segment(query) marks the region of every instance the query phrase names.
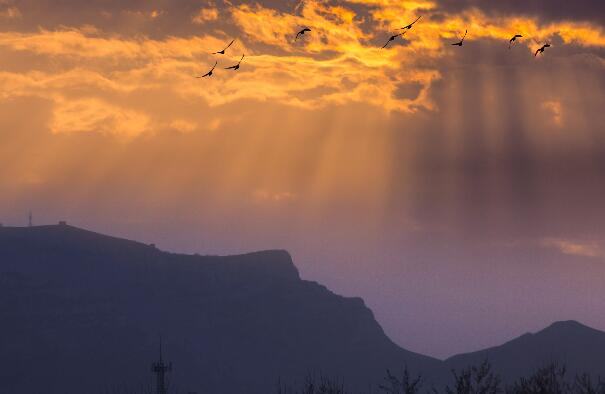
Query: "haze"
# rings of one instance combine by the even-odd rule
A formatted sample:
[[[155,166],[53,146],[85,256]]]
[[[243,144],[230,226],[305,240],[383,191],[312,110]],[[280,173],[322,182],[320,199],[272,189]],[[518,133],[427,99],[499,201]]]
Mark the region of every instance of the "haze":
[[[263,249],[287,248],[304,277],[321,282],[340,294],[362,296],[390,337],[404,348],[440,357],[491,346],[559,320],[574,319],[603,330],[605,289],[605,116],[605,4],[600,1],[402,1],[398,0],[208,1],[1,0],[0,13],[0,222],[25,226],[30,209],[37,225],[61,220],[97,231],[156,244],[164,250],[205,254],[228,254]],[[420,22],[387,50],[379,49],[394,30],[421,16]],[[192,78],[208,71],[219,60],[215,76],[202,80]],[[293,43],[295,32],[306,25],[313,31]],[[463,47],[451,46],[467,28],[469,32]],[[236,39],[224,56],[209,55]],[[509,51],[508,40],[516,33],[524,36]],[[535,50],[547,41],[553,45],[536,58]],[[222,69],[235,64],[245,52],[240,71]]]

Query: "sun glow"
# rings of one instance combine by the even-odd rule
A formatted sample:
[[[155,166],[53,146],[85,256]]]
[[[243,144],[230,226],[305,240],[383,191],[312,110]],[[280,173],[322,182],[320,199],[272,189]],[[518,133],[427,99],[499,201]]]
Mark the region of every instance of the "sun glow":
[[[17,159],[2,171],[4,185],[13,173],[22,172],[39,186],[57,181],[52,177],[82,157],[78,150],[87,151],[93,140],[100,145],[92,172],[107,171],[101,179],[114,179],[122,187],[135,179],[135,172],[154,173],[138,191],[153,196],[156,205],[163,201],[194,200],[201,189],[188,192],[188,186],[199,181],[212,186],[205,197],[225,207],[249,202],[294,206],[301,217],[344,202],[385,218],[393,200],[409,201],[408,190],[417,186],[411,173],[419,166],[473,166],[473,160],[486,160],[486,174],[500,166],[511,146],[522,146],[533,154],[545,154],[570,145],[569,137],[562,128],[582,121],[571,109],[586,104],[565,100],[563,91],[574,88],[574,77],[584,86],[587,80],[570,74],[570,65],[555,64],[552,56],[533,57],[537,45],[553,41],[552,52],[568,45],[581,53],[605,46],[602,28],[587,22],[544,22],[528,16],[487,14],[472,8],[460,13],[447,13],[435,1],[345,1],[337,3],[319,0],[309,0],[290,10],[261,3],[216,5],[196,10],[184,23],[190,23],[195,32],[179,35],[155,36],[119,34],[95,25],[1,31],[0,49],[7,64],[0,72],[0,94],[8,112],[17,101],[39,108],[39,116],[32,119],[36,129],[50,132],[42,140],[61,145],[62,162],[35,169]],[[465,180],[448,173],[439,187],[444,198],[464,199]],[[391,33],[421,16],[419,23],[387,49],[379,49]],[[425,151],[423,129],[440,130],[441,136]],[[149,23],[159,23],[170,15],[162,10],[151,10]],[[210,55],[235,37],[235,43],[222,58]],[[202,81],[193,78],[207,71],[219,59],[215,76]],[[595,137],[585,130],[573,136],[576,146]],[[602,102],[603,94],[589,89],[584,102]],[[450,46],[468,28],[469,34],[463,48]],[[603,68],[603,59],[593,54],[597,60],[585,66],[594,72]],[[311,28],[311,33],[296,41],[293,36],[302,25]],[[510,51],[507,43],[513,33],[524,36]],[[19,140],[7,137],[2,151],[14,149]],[[238,61],[242,54],[246,56],[239,71],[223,70]],[[552,121],[540,126],[533,120],[542,115]],[[116,153],[129,155],[132,160],[117,160]],[[449,208],[453,217],[460,206],[452,203]],[[85,184],[91,176],[75,172]],[[519,131],[513,138],[510,128],[535,131]],[[110,154],[113,143],[122,148]]]

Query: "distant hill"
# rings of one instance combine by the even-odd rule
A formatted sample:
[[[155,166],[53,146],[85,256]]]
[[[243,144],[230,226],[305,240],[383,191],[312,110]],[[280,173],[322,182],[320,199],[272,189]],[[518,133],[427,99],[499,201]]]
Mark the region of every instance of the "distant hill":
[[[511,381],[523,376],[527,375],[553,361],[566,365],[568,372],[572,377],[577,373],[585,372],[597,376],[605,377],[605,332],[599,331],[583,325],[575,321],[561,321],[553,324],[545,329],[534,334],[528,333],[500,346],[494,347],[476,352],[458,355],[445,360],[448,367],[458,369],[471,365],[476,365],[487,359],[497,372],[501,374],[505,381]]]
[[[163,337],[165,358],[173,362],[172,387],[180,392],[265,394],[275,392],[278,380],[295,382],[311,372],[340,377],[352,387],[367,387],[370,382],[380,382],[386,368],[398,370],[406,364],[429,375],[440,372],[443,364],[435,359],[404,350],[393,343],[385,334],[361,299],[337,296],[317,283],[301,280],[289,254],[284,251],[268,251],[228,257],[179,255],[163,252],[152,246],[102,235],[65,225],[25,228],[0,227],[0,393],[62,393],[119,393],[127,387],[138,388],[151,382],[150,363],[157,358],[159,337]]]

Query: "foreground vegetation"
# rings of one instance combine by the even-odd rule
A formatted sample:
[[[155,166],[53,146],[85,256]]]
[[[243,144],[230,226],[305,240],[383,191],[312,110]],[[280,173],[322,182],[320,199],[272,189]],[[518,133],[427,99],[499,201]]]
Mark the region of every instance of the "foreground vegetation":
[[[414,375],[406,368],[399,374],[394,374],[387,370],[382,384],[377,387],[358,388],[354,390],[347,389],[345,382],[325,377],[308,376],[300,386],[294,386],[278,382],[277,394],[605,394],[605,382],[599,378],[595,379],[587,374],[583,374],[572,376],[568,374],[565,367],[555,363],[548,364],[529,375],[509,384],[504,384],[500,376],[493,371],[489,362],[485,361],[477,366],[472,366],[460,371],[452,370],[450,384],[440,388],[427,384],[422,375]],[[106,388],[99,394],[152,394],[156,392],[153,385],[143,385],[136,388],[123,386]],[[169,385],[168,394],[186,394],[175,385]]]
[[[443,388],[427,387],[421,375],[412,375],[406,367],[402,374],[397,376],[388,371],[383,383],[376,389],[370,389],[370,394],[473,394],[605,394],[605,383],[586,374],[578,375],[572,377],[567,374],[566,368],[555,363],[551,363],[537,370],[533,374],[522,378],[508,385],[503,384],[501,377],[492,371],[491,365],[486,361],[478,366],[474,366],[458,371],[452,371],[452,384]],[[316,379],[309,376],[300,388],[279,384],[278,394],[358,394],[364,391],[348,391],[343,383],[323,377]]]

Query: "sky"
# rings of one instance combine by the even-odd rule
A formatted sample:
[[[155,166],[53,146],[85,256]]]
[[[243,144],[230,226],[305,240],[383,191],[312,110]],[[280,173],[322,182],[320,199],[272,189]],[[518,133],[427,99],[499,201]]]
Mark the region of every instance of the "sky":
[[[0,223],[25,226],[30,209],[36,225],[65,221],[88,229],[155,244],[165,250],[189,253],[230,254],[262,249],[288,249],[304,279],[318,281],[341,295],[363,297],[388,335],[404,348],[441,358],[494,345],[561,320],[574,319],[605,331],[605,116],[605,3],[599,0],[474,1],[470,0],[269,0],[254,2],[234,0],[119,1],[115,0],[0,0]],[[388,37],[420,16],[417,24],[382,50]],[[219,62],[212,78],[196,79],[215,64]],[[224,70],[245,55],[239,71]],[[296,32],[305,26],[312,31],[295,41]],[[463,47],[451,46],[468,30]],[[224,55],[211,55],[236,39]],[[524,35],[509,48],[509,39],[515,34]],[[540,55],[533,54],[545,43],[552,44]]]

